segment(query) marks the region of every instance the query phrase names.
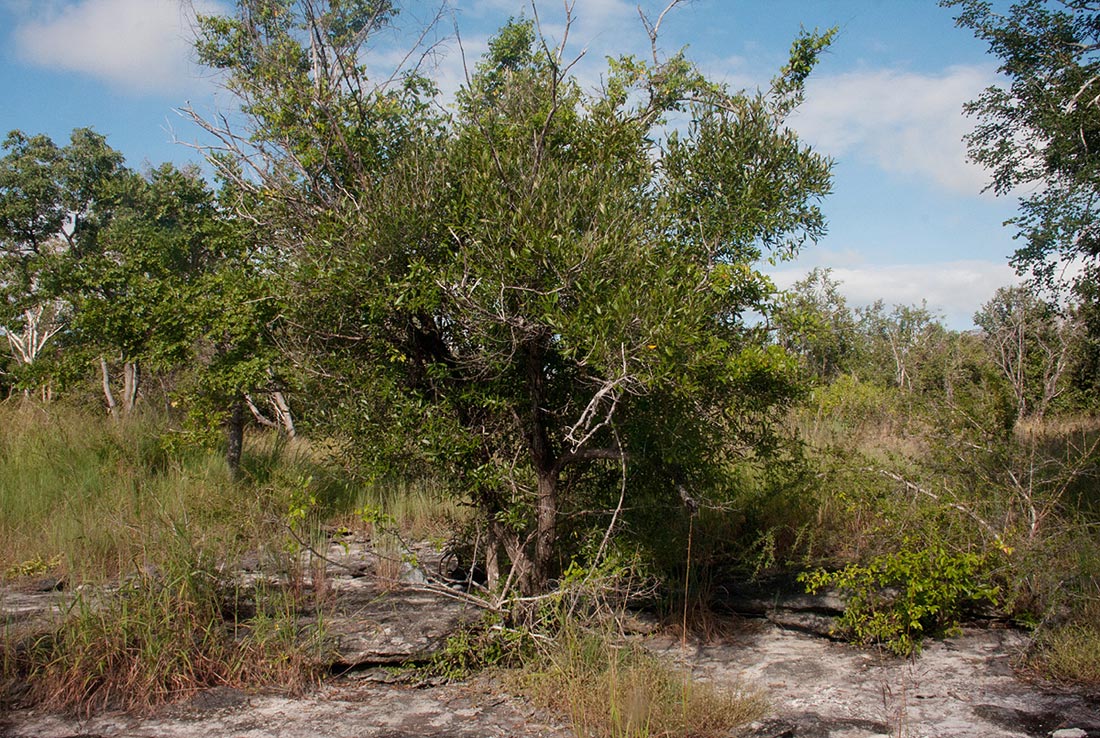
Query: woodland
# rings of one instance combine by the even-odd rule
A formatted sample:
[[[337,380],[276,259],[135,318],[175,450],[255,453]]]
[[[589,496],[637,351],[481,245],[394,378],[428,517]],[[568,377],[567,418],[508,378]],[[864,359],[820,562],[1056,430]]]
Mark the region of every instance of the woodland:
[[[1100,4],[1083,0],[1020,0],[998,14],[981,0],[944,0],[945,11],[987,43],[1007,82],[969,103],[978,124],[966,143],[1000,195],[1027,191],[1012,222],[1021,285],[1003,287],[974,315],[974,331],[950,330],[927,304],[850,306],[829,269],[816,269],[790,289],[778,291],[762,267],[794,258],[824,234],[832,162],[806,145],[787,124],[833,31],[803,32],[766,89],[737,91],[709,78],[683,53],[662,50],[659,17],[642,17],[652,54],[608,59],[599,90],[580,86],[567,40],[548,42],[534,13],[501,27],[450,106],[440,105],[422,44],[385,80],[369,76],[371,39],[403,21],[397,4],[388,0],[237,0],[232,15],[200,17],[195,51],[241,105],[219,119],[184,111],[208,135],[207,168],[131,167],[100,133],[78,128],[67,142],[13,130],[0,156],[0,326],[9,350],[0,361],[0,566],[5,582],[50,575],[74,584],[156,575],[178,586],[150,590],[150,612],[184,611],[201,634],[224,628],[222,564],[255,550],[270,551],[293,581],[303,558],[336,530],[366,530],[411,564],[407,541],[427,539],[447,548],[492,625],[478,634],[478,659],[512,659],[515,644],[622,607],[647,607],[675,621],[704,618],[723,581],[784,576],[847,595],[842,630],[853,641],[904,655],[975,616],[1031,630],[1033,646],[1019,667],[1043,678],[1094,689],[1100,684],[1100,232],[1095,208],[1100,189]],[[41,699],[69,705],[100,701],[135,635],[100,631],[88,620],[31,646],[5,636],[0,680],[41,683]],[[202,658],[241,667],[231,648],[249,647],[248,669],[180,667],[194,683],[310,679],[312,639],[277,628],[289,594],[271,592],[270,620]]]

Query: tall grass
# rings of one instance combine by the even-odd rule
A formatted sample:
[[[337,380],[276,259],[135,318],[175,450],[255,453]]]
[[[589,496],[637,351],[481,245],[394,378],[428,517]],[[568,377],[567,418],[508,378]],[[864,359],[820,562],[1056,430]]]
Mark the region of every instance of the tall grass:
[[[346,523],[358,515],[360,523],[364,517],[384,521],[391,533],[411,541],[432,541],[441,545],[461,526],[472,519],[472,507],[462,505],[458,497],[440,481],[429,479],[406,480],[391,479],[357,487],[345,506],[352,514],[342,516]]]
[[[0,673],[0,699],[21,683],[24,700],[47,707],[86,713],[105,708],[139,710],[191,695],[200,689],[216,686],[273,686],[296,692],[317,679],[325,662],[323,629],[299,623],[297,601],[292,590],[267,585],[245,588],[223,575],[213,561],[203,561],[201,556],[176,560],[174,570],[142,575],[123,582],[117,590],[83,593],[74,600],[68,614],[48,631],[0,641],[3,668]]]
[[[261,547],[285,531],[285,518],[295,492],[306,482],[328,515],[339,510],[348,495],[339,479],[315,460],[304,443],[292,446],[272,435],[254,434],[246,448],[243,479],[234,483],[220,452],[196,444],[153,411],[117,420],[58,404],[46,406],[0,403],[0,572],[17,571],[27,562],[60,560],[60,573],[80,582],[109,579],[127,572],[159,566],[166,544],[183,529],[203,548],[219,550],[228,561],[245,549]]]
[[[215,454],[188,448],[157,417],[146,415],[115,422],[71,407],[0,404],[0,560],[4,571],[27,560],[61,557],[62,572],[78,579],[100,579],[155,562],[145,561],[151,552],[159,550],[159,539],[178,525],[202,529],[228,538],[234,522],[253,509],[250,491],[230,484],[227,469]]]
[[[154,412],[116,421],[63,405],[0,404],[0,576],[9,580],[51,568],[69,582],[68,611],[51,624],[36,623],[32,629],[10,627],[0,634],[0,702],[17,695],[49,706],[86,711],[107,706],[134,709],[167,701],[213,685],[276,685],[297,688],[315,679],[323,659],[323,617],[304,627],[299,614],[309,605],[289,562],[298,562],[289,514],[305,490],[318,509],[339,508],[347,490],[338,477],[321,466],[305,446],[289,447],[285,441],[258,433],[246,448],[244,478],[233,481],[219,452],[188,440]],[[281,568],[283,584],[245,585],[232,573],[238,557],[251,550]]]

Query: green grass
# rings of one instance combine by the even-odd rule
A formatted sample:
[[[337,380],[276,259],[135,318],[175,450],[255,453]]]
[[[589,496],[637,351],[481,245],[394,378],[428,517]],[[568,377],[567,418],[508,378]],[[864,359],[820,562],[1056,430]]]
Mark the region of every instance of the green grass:
[[[152,412],[116,421],[59,404],[44,405],[0,403],[0,574],[7,580],[50,574],[64,578],[73,596],[69,610],[53,624],[0,633],[0,699],[16,697],[56,708],[85,711],[106,707],[137,709],[185,696],[201,688],[219,685],[276,685],[294,690],[316,679],[321,661],[324,629],[299,625],[299,614],[309,605],[290,513],[303,497],[316,502],[317,511],[341,510],[347,487],[302,444],[290,444],[272,434],[254,434],[246,447],[243,479],[233,482],[219,452],[195,443]],[[228,573],[245,552],[259,552],[280,585],[247,587]]]
[[[141,566],[154,565],[163,538],[182,526],[231,544],[252,532],[262,498],[253,487],[231,484],[226,467],[216,453],[187,447],[180,436],[155,417],[143,416],[116,422],[64,406],[0,405],[0,569],[5,571],[28,561],[60,558],[60,572],[78,580],[109,578]]]

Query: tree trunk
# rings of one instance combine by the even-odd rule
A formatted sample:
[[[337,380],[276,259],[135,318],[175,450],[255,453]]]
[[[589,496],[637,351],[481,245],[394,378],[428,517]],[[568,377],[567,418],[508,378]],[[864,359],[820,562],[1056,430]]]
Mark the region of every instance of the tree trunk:
[[[282,392],[276,391],[271,394],[271,400],[276,412],[277,419],[286,434],[290,438],[296,438],[296,430],[291,410]]]
[[[100,364],[102,380],[102,387],[104,392],[108,415],[114,417],[117,413],[117,405],[110,386],[110,378],[108,365],[104,357],[100,356],[99,360]]]
[[[227,426],[227,443],[226,460],[232,480],[237,480],[240,475],[240,466],[243,444],[245,417],[245,404],[241,398],[237,398],[234,402],[230,417]]]
[[[491,592],[495,591],[500,579],[500,565],[499,550],[501,538],[499,528],[501,524],[491,517],[488,521],[487,528],[485,557],[486,587]]]
[[[137,362],[128,361],[123,364],[124,377],[123,400],[123,411],[126,415],[130,415],[133,411],[136,403],[138,392],[140,376]]]
[[[537,477],[536,522],[534,553],[529,574],[520,584],[526,595],[544,591],[548,584],[556,539],[556,522],[558,510],[558,473],[555,456],[547,431],[544,404],[546,391],[544,366],[545,351],[542,339],[536,339],[526,346],[526,368],[529,403],[526,433],[533,466]]]
[[[546,472],[539,469],[537,487],[538,493],[536,505],[536,535],[532,579],[530,583],[530,593],[546,591],[548,584],[556,541],[556,521],[558,512],[557,475],[556,469]]]

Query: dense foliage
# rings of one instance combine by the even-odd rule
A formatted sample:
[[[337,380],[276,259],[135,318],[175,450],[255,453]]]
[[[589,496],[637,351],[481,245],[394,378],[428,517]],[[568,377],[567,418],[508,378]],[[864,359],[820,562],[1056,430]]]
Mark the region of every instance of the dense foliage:
[[[525,592],[541,591],[576,551],[561,550],[563,517],[583,520],[570,534],[584,539],[609,523],[590,511],[615,508],[620,489],[631,489],[629,503],[720,495],[728,485],[730,459],[760,441],[770,413],[796,394],[786,359],[744,315],[766,309],[771,289],[753,265],[765,255],[790,255],[824,229],[817,202],[829,189],[829,162],[801,145],[783,121],[800,99],[803,80],[829,37],[808,35],[794,44],[791,63],[765,92],[736,92],[708,80],[680,53],[664,59],[656,50],[657,29],[652,26],[653,59],[612,59],[601,91],[582,91],[563,48],[551,48],[531,21],[513,21],[496,35],[449,116],[427,106],[432,86],[413,74],[396,86],[372,86],[354,51],[388,15],[372,4],[333,5],[318,15],[310,4],[284,3],[272,15],[267,3],[241,2],[235,17],[204,19],[203,59],[228,71],[230,86],[242,94],[251,125],[248,141],[218,131],[243,157],[257,149],[265,166],[247,186],[277,193],[276,205],[257,213],[289,254],[289,288],[307,312],[292,315],[303,361],[325,377],[317,392],[328,399],[332,429],[348,441],[348,461],[368,474],[442,472],[484,512],[486,566],[494,586],[508,561],[507,578]],[[691,124],[666,131],[671,115],[689,114]]]

